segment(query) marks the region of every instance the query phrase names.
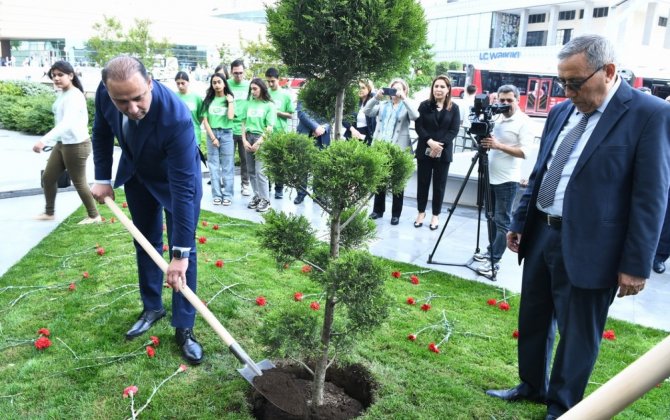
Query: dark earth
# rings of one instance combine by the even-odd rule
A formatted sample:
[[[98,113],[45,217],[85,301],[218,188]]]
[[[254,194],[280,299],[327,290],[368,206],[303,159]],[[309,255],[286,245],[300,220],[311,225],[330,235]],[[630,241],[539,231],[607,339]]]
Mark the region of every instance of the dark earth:
[[[376,386],[369,372],[362,366],[357,364],[344,367],[331,366],[328,370],[324,392],[324,402],[322,406],[312,408],[307,405],[311,397],[312,386],[311,375],[302,367],[296,364],[278,362],[276,368],[263,371],[263,375],[254,378],[252,392],[250,400],[255,418],[260,419],[285,419],[289,420],[306,419],[342,420],[355,418],[371,405],[373,397],[373,392]]]

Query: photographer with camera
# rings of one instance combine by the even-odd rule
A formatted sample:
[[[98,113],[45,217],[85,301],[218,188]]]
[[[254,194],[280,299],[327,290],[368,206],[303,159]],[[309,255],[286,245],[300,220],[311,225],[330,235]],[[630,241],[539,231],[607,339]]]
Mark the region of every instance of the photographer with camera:
[[[493,128],[492,135],[484,137],[481,141],[481,146],[490,151],[489,156],[489,179],[493,221],[495,225],[495,230],[492,234],[492,240],[486,253],[478,253],[473,256],[475,260],[484,262],[476,269],[481,275],[492,275],[493,268],[491,262],[497,266],[506,248],[506,236],[509,229],[513,202],[518,190],[521,177],[521,159],[526,159],[528,147],[532,144],[534,136],[530,128],[530,118],[519,109],[519,90],[513,85],[503,85],[498,90],[498,102],[502,105],[507,105],[507,110],[502,113],[503,119],[497,122]]]

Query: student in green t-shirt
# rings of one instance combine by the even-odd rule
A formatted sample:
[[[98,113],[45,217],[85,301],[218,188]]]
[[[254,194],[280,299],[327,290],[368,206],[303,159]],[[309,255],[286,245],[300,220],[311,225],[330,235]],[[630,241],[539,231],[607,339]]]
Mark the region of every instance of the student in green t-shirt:
[[[210,77],[210,86],[207,91],[203,105],[204,113],[203,124],[207,133],[208,164],[210,172],[212,197],[214,205],[230,206],[234,193],[234,158],[233,121],[235,114],[234,96],[223,74],[216,73]],[[221,184],[223,179],[223,191]]]
[[[289,131],[289,123],[295,110],[291,96],[284,90],[279,87],[279,71],[275,68],[271,67],[266,70],[265,75],[270,95],[277,108],[277,121],[274,127],[274,132],[285,132]],[[275,184],[275,199],[283,199],[283,184]]]
[[[254,78],[250,83],[248,98],[241,123],[243,143],[247,156],[247,167],[254,195],[248,206],[249,209],[254,209],[258,212],[264,212],[270,209],[269,190],[269,184],[261,161],[256,159],[255,154],[261,146],[265,138],[271,133],[276,124],[277,112],[266,85],[261,78]]]
[[[247,170],[246,159],[246,155],[242,141],[241,120],[243,111],[243,107],[246,102],[249,88],[249,82],[244,80],[245,74],[245,68],[243,60],[238,59],[231,62],[231,68],[232,78],[228,79],[228,83],[235,99],[235,104],[236,114],[233,125],[233,138],[235,143],[235,147],[237,147],[240,160],[241,184],[241,194],[248,197],[251,193],[249,186],[249,176]]]
[[[189,77],[187,73],[183,71],[179,71],[175,76],[175,80],[178,90],[177,94],[180,98],[187,106],[191,113],[192,120],[197,144],[199,145],[201,140],[201,128],[203,107],[202,109],[203,101],[199,95],[193,93],[189,93]]]

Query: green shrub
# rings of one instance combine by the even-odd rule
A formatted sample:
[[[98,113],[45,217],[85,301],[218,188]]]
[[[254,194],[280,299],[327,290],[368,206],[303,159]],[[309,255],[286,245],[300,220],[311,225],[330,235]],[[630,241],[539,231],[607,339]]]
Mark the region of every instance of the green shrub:
[[[2,101],[3,105],[0,111],[0,123],[4,129],[20,131],[33,134],[44,134],[53,128],[54,124],[54,117],[52,111],[52,106],[55,99],[53,94],[44,94],[46,95],[33,96],[29,97],[23,96],[2,96]]]
[[[4,95],[15,96],[23,96],[23,90],[13,82],[0,81],[0,96]]]
[[[36,96],[46,94],[54,94],[54,88],[50,85],[36,82],[17,80],[10,81],[0,82],[4,87],[0,85],[0,94],[8,93],[17,96]],[[7,92],[3,91],[5,88]]]

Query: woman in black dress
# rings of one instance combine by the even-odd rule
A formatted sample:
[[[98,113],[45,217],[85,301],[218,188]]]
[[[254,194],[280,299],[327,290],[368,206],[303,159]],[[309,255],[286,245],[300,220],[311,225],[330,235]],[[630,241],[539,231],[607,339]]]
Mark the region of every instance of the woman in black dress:
[[[417,204],[418,214],[414,225],[417,229],[423,225],[431,180],[433,181],[432,214],[430,229],[435,231],[439,226],[439,216],[441,212],[448,172],[450,163],[453,157],[453,141],[458,133],[460,124],[460,115],[458,106],[451,99],[451,82],[447,76],[439,75],[432,82],[430,98],[419,105],[419,117],[414,124],[418,139],[416,151],[417,165]]]

